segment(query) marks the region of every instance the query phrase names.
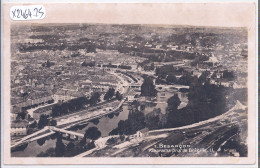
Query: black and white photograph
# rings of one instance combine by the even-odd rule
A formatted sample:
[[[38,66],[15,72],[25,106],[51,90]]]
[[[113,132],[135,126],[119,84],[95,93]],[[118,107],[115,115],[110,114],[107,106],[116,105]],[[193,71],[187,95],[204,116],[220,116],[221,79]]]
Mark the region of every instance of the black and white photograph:
[[[101,23],[97,22],[66,23],[11,22],[10,27],[10,104],[9,125],[10,146],[9,150],[11,158],[76,158],[170,158],[204,158],[247,158],[249,154],[249,101],[248,97],[249,63],[249,33],[247,27],[239,26],[219,26],[175,24]]]

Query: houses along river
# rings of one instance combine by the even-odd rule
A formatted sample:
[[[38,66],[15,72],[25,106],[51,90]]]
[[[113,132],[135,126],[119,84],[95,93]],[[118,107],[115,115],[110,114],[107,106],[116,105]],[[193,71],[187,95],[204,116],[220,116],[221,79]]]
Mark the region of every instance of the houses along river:
[[[126,120],[128,119],[129,111],[129,107],[127,104],[123,104],[121,113],[116,113],[109,115],[104,116],[95,122],[87,122],[81,125],[74,126],[69,130],[84,134],[86,130],[90,127],[97,127],[100,132],[101,132],[101,136],[104,137],[108,136],[111,131],[117,127],[120,120]],[[42,152],[46,152],[47,150],[51,148],[55,148],[56,144],[56,137],[54,136],[50,136],[46,138],[45,142],[40,143],[40,144],[36,141],[30,142],[28,145],[24,150],[12,152],[11,155],[13,157],[35,157]],[[152,106],[151,103],[145,103],[145,108],[143,111],[144,114],[147,114],[155,109],[160,109],[163,114],[165,114],[167,106],[167,99],[174,94],[170,93],[167,93],[164,95],[158,95],[156,100],[154,102]],[[187,95],[183,94],[178,96],[182,99],[185,105],[187,99]],[[66,144],[70,141],[64,139],[62,143]]]
[[[81,126],[76,127],[71,129],[71,130],[84,134],[86,130],[90,127],[94,126],[98,128],[101,133],[102,138],[103,137],[108,136],[109,132],[113,130],[113,129],[117,127],[119,121],[122,120],[126,120],[128,117],[129,110],[127,105],[123,105],[123,110],[119,113],[118,117],[117,115],[112,116],[114,117],[105,116],[99,119],[99,122],[96,124],[89,122],[85,124],[83,124],[83,127]],[[56,144],[56,138],[52,139],[50,138],[52,137],[48,137],[44,143],[42,145],[37,143],[37,141],[32,142],[28,144],[28,145],[23,151],[19,151],[13,152],[11,154],[12,157],[35,157],[42,152],[44,152],[48,150],[50,148],[55,148]],[[70,141],[64,140],[63,141],[65,144],[69,142]]]

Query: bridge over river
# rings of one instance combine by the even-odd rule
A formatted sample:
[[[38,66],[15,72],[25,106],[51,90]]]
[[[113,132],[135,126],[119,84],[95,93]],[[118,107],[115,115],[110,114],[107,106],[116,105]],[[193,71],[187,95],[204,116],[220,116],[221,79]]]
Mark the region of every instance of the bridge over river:
[[[74,139],[83,138],[85,134],[81,134],[73,131],[66,130],[73,126],[98,118],[99,118],[108,114],[113,113],[118,111],[118,110],[123,104],[126,100],[126,98],[125,98],[123,99],[122,99],[118,106],[113,110],[111,111],[100,111],[100,113],[90,117],[82,119],[80,119],[77,121],[73,121],[73,122],[69,124],[65,124],[67,125],[60,128],[52,126],[47,126],[40,130],[34,133],[24,137],[18,141],[15,141],[15,142],[11,144],[11,149],[14,149],[19,146],[32,142],[37,140],[51,135],[55,133],[55,132],[59,132],[63,134],[67,137],[71,137],[69,138]]]
[[[55,132],[59,132],[66,135],[66,137],[73,136],[73,139],[78,139],[78,137],[79,137],[83,138],[84,136],[84,134],[72,131],[70,131],[65,129],[59,128],[52,126],[48,126],[50,130],[54,131]]]

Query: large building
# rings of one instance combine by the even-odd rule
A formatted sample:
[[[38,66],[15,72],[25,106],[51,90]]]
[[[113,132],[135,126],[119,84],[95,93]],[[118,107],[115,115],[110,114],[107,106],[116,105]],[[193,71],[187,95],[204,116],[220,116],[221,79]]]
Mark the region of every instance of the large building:
[[[17,119],[18,113],[22,112],[21,111],[21,108],[20,107],[12,106],[11,109],[11,121],[13,121]]]
[[[60,101],[62,102],[70,100],[76,98],[86,96],[82,93],[68,90],[60,90],[56,92],[53,96],[54,101],[56,102],[60,102]]]
[[[45,93],[39,92],[41,93],[35,92],[37,93],[29,94],[27,98],[23,99],[11,99],[11,102],[12,106],[21,107],[26,107],[36,105],[42,104],[52,100],[52,97],[50,93],[43,92]]]
[[[16,121],[12,121],[11,126],[11,136],[27,135],[27,132],[28,122],[24,120],[14,120]]]

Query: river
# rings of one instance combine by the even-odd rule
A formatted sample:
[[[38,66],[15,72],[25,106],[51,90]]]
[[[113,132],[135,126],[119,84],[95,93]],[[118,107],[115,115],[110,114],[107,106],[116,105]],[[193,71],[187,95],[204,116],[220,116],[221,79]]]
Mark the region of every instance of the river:
[[[168,105],[167,102],[167,100],[175,94],[178,94],[179,100],[180,98],[181,103],[178,108],[179,109],[183,108],[184,107],[188,104],[188,93],[176,92],[175,93],[171,92],[158,92],[157,94],[156,103],[145,103],[145,107],[144,114],[147,114],[151,112],[155,109],[160,109],[160,110],[162,114],[166,114],[166,109]]]
[[[127,104],[122,106],[123,109],[119,114],[118,116],[114,115],[113,118],[109,118],[108,116],[105,116],[99,119],[99,123],[96,125],[91,122],[90,122],[83,128],[77,130],[76,132],[82,133],[84,134],[86,130],[90,127],[94,126],[98,128],[101,133],[102,138],[103,137],[108,136],[109,132],[113,130],[113,129],[117,127],[119,121],[122,120],[126,120],[128,117],[129,112]],[[41,153],[42,152],[44,152],[51,148],[54,148],[56,144],[56,139],[52,139],[50,138],[46,140],[44,144],[40,146],[36,141],[29,143],[27,147],[22,151],[20,151],[12,152],[11,155],[13,157],[34,157]],[[62,141],[66,144],[65,140]]]
[[[128,117],[129,112],[128,105],[123,105],[122,108],[123,110],[118,114],[120,115],[108,116],[104,116],[100,118],[98,123],[95,123],[95,124],[91,122],[85,123],[85,127],[84,125],[80,128],[74,129],[72,130],[83,134],[84,134],[86,130],[90,127],[94,126],[97,127],[100,132],[102,137],[108,136],[111,131],[118,126],[118,122],[121,120],[126,120]],[[40,145],[36,141],[29,143],[27,147],[22,151],[11,152],[11,156],[14,157],[35,157],[42,152],[44,152],[51,148],[55,148],[56,143],[56,139],[54,139],[48,138],[45,142],[44,144]],[[160,108],[162,113],[164,114],[166,113],[167,103],[168,98],[173,97],[173,93],[166,92],[166,93],[162,95],[158,95],[156,101],[158,103],[145,103],[145,107],[144,114],[147,114],[155,109],[156,109]],[[184,103],[179,106],[184,106],[186,105],[188,100],[187,98],[187,94],[182,94],[178,93],[178,95],[182,103]],[[65,144],[69,142],[65,140],[64,140],[63,141]]]

